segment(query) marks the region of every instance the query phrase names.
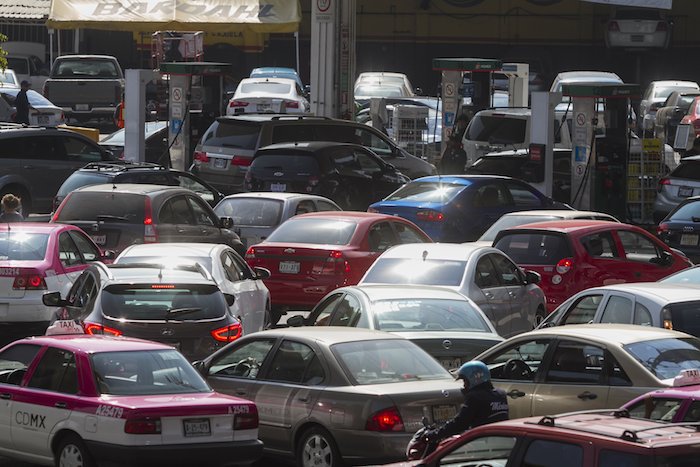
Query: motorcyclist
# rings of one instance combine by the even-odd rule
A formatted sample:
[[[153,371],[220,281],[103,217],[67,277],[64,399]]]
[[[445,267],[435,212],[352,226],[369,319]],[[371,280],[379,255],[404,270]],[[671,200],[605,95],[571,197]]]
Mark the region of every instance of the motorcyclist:
[[[435,442],[478,426],[509,419],[507,398],[504,390],[495,388],[492,384],[488,367],[482,361],[471,361],[462,365],[457,372],[456,378],[463,380],[464,388],[461,390],[464,396],[464,402],[459,412],[455,417],[436,429],[429,431],[426,435],[430,440]]]

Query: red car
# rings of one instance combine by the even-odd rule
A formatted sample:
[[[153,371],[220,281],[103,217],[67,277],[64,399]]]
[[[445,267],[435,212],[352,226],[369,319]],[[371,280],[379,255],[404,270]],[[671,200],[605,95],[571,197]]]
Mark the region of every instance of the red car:
[[[579,221],[568,220],[533,223],[501,231],[494,240],[494,247],[503,251],[520,267],[537,272],[541,275],[540,286],[545,293],[548,312],[552,311],[569,297],[587,288],[626,282],[652,282],[692,265],[689,259],[666,245],[648,232],[636,226],[613,222],[583,220]]]
[[[692,125],[696,138],[700,138],[700,96],[695,97],[688,110],[685,116],[681,120],[680,124],[685,125]]]
[[[264,281],[270,292],[272,309],[271,319],[274,324],[287,308],[309,310],[329,292],[339,287],[357,284],[369,267],[384,250],[396,244],[432,242],[429,236],[411,222],[399,217],[375,213],[345,211],[329,212],[312,213],[294,216],[283,223],[264,241],[249,248],[246,254],[246,260],[251,267],[263,267],[271,271],[271,277]]]

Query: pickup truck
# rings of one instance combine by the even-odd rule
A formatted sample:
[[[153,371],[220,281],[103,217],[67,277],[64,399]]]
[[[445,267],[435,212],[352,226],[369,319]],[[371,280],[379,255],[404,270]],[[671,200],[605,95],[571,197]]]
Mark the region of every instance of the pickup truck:
[[[57,106],[62,107],[67,118],[84,122],[92,119],[109,120],[113,118],[115,110],[122,98],[124,87],[124,77],[121,67],[115,57],[103,55],[65,55],[57,58],[53,65],[49,76],[44,85],[44,96]]]

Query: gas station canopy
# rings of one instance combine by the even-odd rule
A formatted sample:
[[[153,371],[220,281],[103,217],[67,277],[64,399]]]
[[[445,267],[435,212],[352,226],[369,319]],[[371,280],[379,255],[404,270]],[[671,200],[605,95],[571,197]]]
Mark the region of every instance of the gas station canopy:
[[[609,99],[620,98],[630,98],[632,99],[641,97],[641,90],[639,85],[635,84],[598,83],[586,83],[584,84],[563,84],[562,89],[562,95],[572,97],[599,98]]]
[[[190,30],[194,29],[209,32],[251,31],[261,33],[280,33],[297,31],[301,20],[301,11],[299,0],[53,0],[46,27],[58,29],[90,28],[105,30],[127,31]]]
[[[435,58],[433,61],[433,70],[444,71],[457,71],[468,72],[491,71],[497,71],[501,69],[502,65],[501,60],[476,58]]]

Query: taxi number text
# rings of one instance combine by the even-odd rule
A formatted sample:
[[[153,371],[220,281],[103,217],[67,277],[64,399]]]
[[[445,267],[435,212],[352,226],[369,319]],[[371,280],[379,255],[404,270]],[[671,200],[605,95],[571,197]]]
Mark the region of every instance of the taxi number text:
[[[123,408],[106,405],[99,405],[96,411],[96,415],[101,416],[117,418],[121,418],[124,410]]]
[[[2,267],[4,268],[0,268],[0,276],[18,276],[20,272],[19,268],[14,268]]]
[[[230,407],[230,409],[229,413],[236,414],[248,414],[250,411],[249,406],[245,405],[240,405],[242,406],[234,406]]]

